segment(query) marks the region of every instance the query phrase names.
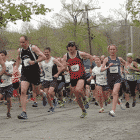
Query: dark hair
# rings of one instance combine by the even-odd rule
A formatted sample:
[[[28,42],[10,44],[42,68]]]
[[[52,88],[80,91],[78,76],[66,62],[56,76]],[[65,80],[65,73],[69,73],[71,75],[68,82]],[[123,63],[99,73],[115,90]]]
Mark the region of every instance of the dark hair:
[[[20,36],[25,38],[25,41],[29,40],[27,39],[29,38],[25,35]]]
[[[1,49],[0,54],[2,53],[6,56],[7,55],[7,51],[6,50],[2,50]]]
[[[76,50],[78,50],[78,46],[76,45],[74,41],[69,41],[68,45],[66,47],[68,51],[68,47],[73,46],[77,47],[76,48]]]
[[[50,47],[46,47],[44,50],[45,52],[45,50],[49,50],[51,53],[51,51]]]

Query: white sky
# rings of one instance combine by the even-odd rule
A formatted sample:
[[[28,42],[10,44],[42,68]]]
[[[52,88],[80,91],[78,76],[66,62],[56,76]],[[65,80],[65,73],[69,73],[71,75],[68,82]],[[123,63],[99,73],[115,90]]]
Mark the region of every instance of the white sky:
[[[101,9],[94,10],[89,12],[89,18],[91,13],[93,16],[93,11],[95,16],[99,12],[105,17],[109,17],[107,16],[111,15],[116,19],[118,19],[118,17],[113,13],[111,9],[119,9],[121,6],[118,4],[124,4],[126,0],[93,0],[94,7],[101,7]],[[54,17],[54,13],[59,13],[59,12],[61,9],[62,8],[60,0],[35,0],[38,2],[41,4],[41,3],[46,5],[47,8],[53,9],[53,11],[44,16],[40,15],[36,16],[33,16],[33,18],[39,21],[45,19],[49,20],[50,22],[51,20],[52,25],[57,26],[55,23]],[[9,31],[15,31],[20,32],[21,30],[21,25],[23,25],[25,24],[21,21],[20,21],[15,22],[17,23],[16,25],[12,23],[8,23],[8,25],[7,26]],[[37,28],[38,24],[40,23],[34,20],[30,20],[32,21],[30,23],[34,26],[32,27]],[[89,1],[87,0],[83,0],[83,2],[87,3]],[[70,0],[66,0],[67,3],[69,3],[72,1]],[[32,1],[34,0],[29,0]]]

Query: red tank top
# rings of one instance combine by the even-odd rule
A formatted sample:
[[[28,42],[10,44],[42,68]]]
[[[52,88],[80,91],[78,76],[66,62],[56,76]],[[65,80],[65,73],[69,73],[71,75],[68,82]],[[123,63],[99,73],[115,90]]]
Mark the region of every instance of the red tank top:
[[[67,55],[67,61],[69,64],[69,68],[70,78],[73,79],[79,79],[86,74],[85,73],[83,62],[82,59],[81,60],[78,50],[76,56],[76,57],[72,59],[72,57],[71,59],[68,52]]]

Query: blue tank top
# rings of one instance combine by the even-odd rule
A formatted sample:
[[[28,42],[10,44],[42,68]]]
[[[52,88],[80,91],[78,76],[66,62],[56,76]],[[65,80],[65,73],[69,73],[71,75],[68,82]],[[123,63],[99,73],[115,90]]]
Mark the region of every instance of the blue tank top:
[[[110,56],[109,58],[108,56],[108,64],[106,65],[109,65],[111,63],[115,64],[111,66],[107,71],[108,75],[120,75],[121,77],[121,70],[120,72],[121,63],[118,57],[116,57],[116,60],[111,60]]]

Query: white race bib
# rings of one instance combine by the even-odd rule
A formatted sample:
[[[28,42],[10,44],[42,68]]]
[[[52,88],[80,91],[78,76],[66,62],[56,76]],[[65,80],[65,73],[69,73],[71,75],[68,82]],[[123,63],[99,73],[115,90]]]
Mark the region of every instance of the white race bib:
[[[52,68],[48,66],[48,67],[45,68],[45,78],[48,80],[52,80]]]
[[[134,76],[132,75],[128,75],[126,76],[127,80],[133,80],[134,78]]]
[[[79,65],[77,64],[72,66],[71,65],[71,70],[74,72],[79,71]]]
[[[85,69],[85,72],[88,73],[90,72],[90,69]]]
[[[65,80],[66,82],[70,82],[70,74],[66,74],[65,76]]]
[[[118,66],[114,66],[116,67],[110,67],[110,73],[118,73]]]
[[[58,80],[62,80],[62,76],[60,76],[56,79]]]
[[[31,61],[31,59],[29,58],[25,59],[23,61],[25,67],[29,66],[29,61]]]

